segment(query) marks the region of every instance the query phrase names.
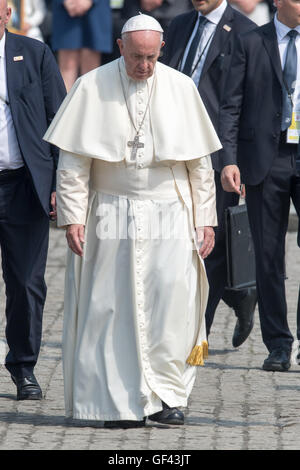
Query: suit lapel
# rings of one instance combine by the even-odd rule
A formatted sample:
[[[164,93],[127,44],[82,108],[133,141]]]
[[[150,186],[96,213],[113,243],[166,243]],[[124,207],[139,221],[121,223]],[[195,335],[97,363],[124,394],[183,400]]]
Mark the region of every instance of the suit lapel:
[[[214,36],[210,45],[202,71],[201,76],[200,82],[203,77],[215,59],[220,53],[224,48],[225,43],[229,40],[230,35],[232,34],[231,29],[232,29],[233,15],[231,8],[227,6],[222,17],[217,26]]]
[[[5,52],[6,62],[7,85],[8,89],[9,101],[11,102],[17,90],[19,91],[23,85],[24,65],[24,61],[27,58],[23,56],[23,51],[22,47],[19,43],[16,36],[6,31]]]
[[[190,16],[187,22],[182,29],[180,36],[180,43],[177,45],[175,54],[173,56],[171,61],[169,65],[175,68],[180,69],[181,62],[188,42],[191,35],[197,19],[198,15],[197,11],[193,11]]]
[[[273,20],[271,22],[261,27],[260,29],[263,36],[263,42],[266,49],[269,55],[272,64],[278,79],[281,85],[283,84],[282,71],[281,62],[279,52],[277,37],[275,26]]]

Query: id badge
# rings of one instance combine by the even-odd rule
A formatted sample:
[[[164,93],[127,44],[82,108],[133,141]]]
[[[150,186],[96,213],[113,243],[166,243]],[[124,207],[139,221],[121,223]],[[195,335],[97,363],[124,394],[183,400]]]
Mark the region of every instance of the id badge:
[[[300,121],[300,112],[295,112],[295,110],[292,114],[292,120],[291,125],[287,130],[287,143],[292,144],[298,144],[299,142]]]

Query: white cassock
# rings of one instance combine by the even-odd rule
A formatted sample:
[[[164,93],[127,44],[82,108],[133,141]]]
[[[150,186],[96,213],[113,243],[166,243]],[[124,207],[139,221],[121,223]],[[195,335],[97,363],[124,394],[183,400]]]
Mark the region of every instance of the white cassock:
[[[208,287],[204,266],[195,248],[195,226],[215,226],[216,222],[214,176],[209,154],[219,149],[220,144],[191,78],[157,62],[154,76],[145,81],[134,81],[127,77],[123,57],[81,77],[70,92],[44,138],[61,148],[57,177],[58,225],[85,224],[84,256],[80,258],[69,251],[66,270],[63,356],[66,414],[78,419],[108,420],[139,420],[162,409],[161,400],[171,407],[185,406],[196,376],[196,364],[202,364],[206,337],[204,315],[207,299]],[[128,110],[138,128],[142,122],[140,142],[144,144],[135,155],[127,144],[133,141],[136,132],[130,120]],[[126,106],[120,80],[121,74],[127,101]],[[149,109],[147,105],[152,85],[153,91]]]

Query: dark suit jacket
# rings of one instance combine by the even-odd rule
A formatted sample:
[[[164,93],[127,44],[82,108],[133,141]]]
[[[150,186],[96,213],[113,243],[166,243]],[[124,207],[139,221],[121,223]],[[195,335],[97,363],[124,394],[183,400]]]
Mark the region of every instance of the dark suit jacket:
[[[218,133],[219,108],[224,92],[225,83],[231,66],[231,62],[238,34],[256,28],[256,24],[251,21],[245,16],[236,11],[228,5],[217,27],[208,51],[198,87],[199,92],[214,126]],[[188,42],[191,35],[197,19],[198,14],[195,10],[179,16],[173,20],[169,27],[166,39],[166,44],[163,50],[162,62],[176,69],[180,69],[181,62]],[[214,168],[219,172],[222,168],[219,158],[219,152],[212,155],[212,160]]]
[[[64,84],[54,57],[48,46],[39,41],[6,31],[5,53],[6,57],[7,83],[10,107],[17,137],[23,159],[31,179],[34,191],[44,211],[49,217],[50,195],[55,188],[55,174],[58,157],[58,149],[44,141],[43,137],[66,93]]]
[[[265,178],[271,167],[274,158],[278,153],[279,141],[281,129],[282,101],[282,70],[274,22],[273,21],[240,37],[240,41],[235,53],[231,69],[226,86],[226,91],[220,113],[220,138],[224,148],[221,152],[223,166],[236,163],[240,168],[243,182],[252,185],[257,185]]]

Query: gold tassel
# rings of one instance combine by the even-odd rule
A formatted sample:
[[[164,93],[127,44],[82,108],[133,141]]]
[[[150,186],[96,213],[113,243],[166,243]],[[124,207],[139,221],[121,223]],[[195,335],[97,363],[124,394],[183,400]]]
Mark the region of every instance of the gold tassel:
[[[198,345],[195,345],[193,349],[186,362],[190,365],[195,366],[202,366],[204,365],[203,354],[203,347]]]
[[[203,353],[203,358],[206,359],[208,358],[208,342],[206,341],[202,341]]]
[[[194,347],[186,362],[190,365],[195,366],[202,366],[204,365],[204,361],[208,356],[208,342],[206,341],[202,341],[202,345],[198,345],[194,346]]]

